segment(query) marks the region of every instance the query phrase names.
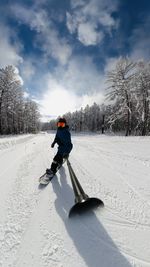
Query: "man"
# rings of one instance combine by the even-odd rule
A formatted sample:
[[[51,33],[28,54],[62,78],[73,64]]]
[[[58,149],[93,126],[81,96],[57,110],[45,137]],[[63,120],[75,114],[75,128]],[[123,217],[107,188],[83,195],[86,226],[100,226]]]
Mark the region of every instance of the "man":
[[[64,159],[68,157],[70,152],[71,152],[73,146],[71,140],[71,135],[69,130],[69,126],[68,126],[65,118],[60,118],[57,123],[57,130],[55,138],[52,144],[51,145],[52,149],[55,145],[56,144],[58,144],[58,150],[56,154],[53,159],[53,161],[51,165],[51,168],[46,170],[46,173],[50,178],[54,176],[57,171],[57,168],[62,165]]]

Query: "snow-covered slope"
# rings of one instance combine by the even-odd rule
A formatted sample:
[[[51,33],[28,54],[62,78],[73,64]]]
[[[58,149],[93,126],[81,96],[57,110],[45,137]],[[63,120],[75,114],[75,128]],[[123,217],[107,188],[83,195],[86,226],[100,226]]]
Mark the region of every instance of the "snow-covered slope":
[[[66,163],[60,170],[57,175],[47,187],[40,189],[38,179],[50,164],[56,150],[49,147],[55,135],[51,134],[39,134],[37,135],[27,135],[18,137],[0,138],[0,145],[0,258],[0,267],[113,267],[146,267],[150,266],[150,154],[150,137],[116,137],[92,135],[78,135],[72,137],[74,148],[70,156],[70,161],[75,172],[85,191],[88,195],[101,198],[105,202],[105,207],[68,220],[68,213],[74,202],[74,197]]]

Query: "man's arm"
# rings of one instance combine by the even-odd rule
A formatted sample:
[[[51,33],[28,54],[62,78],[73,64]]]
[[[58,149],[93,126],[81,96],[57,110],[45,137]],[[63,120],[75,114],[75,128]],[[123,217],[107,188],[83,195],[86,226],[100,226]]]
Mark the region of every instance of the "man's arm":
[[[57,132],[56,135],[52,144],[51,145],[52,149],[57,142],[58,144],[58,141]]]

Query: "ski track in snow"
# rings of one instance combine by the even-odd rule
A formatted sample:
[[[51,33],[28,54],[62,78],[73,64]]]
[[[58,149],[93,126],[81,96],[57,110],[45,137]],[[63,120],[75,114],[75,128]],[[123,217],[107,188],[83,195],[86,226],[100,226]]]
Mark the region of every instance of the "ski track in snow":
[[[135,205],[139,204],[139,208],[140,216],[138,216],[138,219],[145,222],[138,222],[138,225],[142,225],[145,226],[150,227],[149,222],[150,216],[150,212],[148,213],[148,217],[146,221],[146,219],[144,215],[144,210],[143,212],[143,216],[141,217],[142,210],[145,209],[147,214],[150,204],[147,200],[147,199],[142,196],[129,182],[128,183],[119,169],[118,171],[118,168],[116,156],[115,155],[115,160],[114,158],[110,159],[110,154],[109,152],[109,157],[106,162],[106,157],[103,157],[103,150],[101,153],[94,151],[94,162],[96,157],[96,163],[99,159],[100,164],[103,166],[104,169],[104,165],[108,168],[112,170],[115,175],[115,177],[117,173],[122,180],[123,184],[127,186],[127,193],[130,197],[131,200],[135,202]],[[123,203],[121,203],[117,197],[116,193],[112,194],[113,193],[111,189],[105,188],[105,195],[111,196],[111,200],[114,200],[116,203],[119,209],[119,211],[120,213],[123,208],[123,211],[128,208],[125,202]],[[128,214],[128,210],[126,210],[127,214],[127,218],[131,218],[130,222],[134,222],[134,212],[130,214]],[[121,161],[123,156],[124,159],[124,155],[123,154],[122,158],[120,153],[119,158]],[[86,175],[90,177],[91,176],[92,178],[92,173],[86,174]],[[83,169],[83,166],[81,167],[79,162],[79,166],[78,169]],[[91,166],[93,162],[93,158],[90,159],[92,160],[91,164]],[[92,150],[90,146],[89,151],[91,151]],[[148,170],[147,172],[147,179],[148,177]],[[115,167],[114,165],[114,161],[116,165]],[[104,190],[104,185],[102,189]],[[137,215],[136,217],[136,222],[137,220]],[[116,207],[115,205],[115,209],[116,211]],[[88,149],[87,145],[86,148]],[[87,171],[85,170],[84,170],[85,172]],[[122,214],[125,215],[125,214],[126,213]],[[74,161],[76,160],[75,158]],[[124,209],[123,207],[124,204]],[[107,194],[106,192],[107,190]],[[120,209],[119,207],[120,205]],[[132,219],[133,217],[133,221]]]
[[[20,137],[0,138],[0,167],[5,169],[1,171],[0,178],[1,193],[0,200],[1,205],[0,218],[0,267],[71,267],[97,267],[101,266],[106,267],[146,267],[150,266],[150,256],[149,252],[150,242],[150,204],[149,197],[150,195],[149,184],[150,157],[146,150],[150,149],[149,138],[131,138],[102,136],[73,136],[74,148],[70,156],[70,160],[74,170],[84,188],[86,193],[90,196],[100,197],[105,202],[105,207],[81,216],[76,216],[72,219],[68,219],[68,212],[74,202],[74,197],[66,164],[60,170],[57,175],[48,186],[42,189],[38,185],[38,179],[49,165],[55,152],[50,147],[54,134],[40,134],[38,135],[29,135]],[[4,167],[8,162],[8,166]]]
[[[119,173],[119,176],[122,180],[125,185],[127,185],[127,190],[126,192],[132,201],[132,206],[134,201],[136,206],[139,205],[138,214],[135,214],[134,210],[131,209],[131,208],[125,201],[123,202],[119,199],[116,192],[113,193],[112,189],[104,186],[103,185],[100,191],[100,196],[102,193],[106,199],[106,197],[110,198],[111,204],[111,210],[109,207],[108,209],[111,213],[113,208],[117,215],[117,210],[118,212],[118,216],[121,217],[122,212],[124,220],[126,218],[128,223],[133,224],[137,223],[136,227],[150,227],[149,220],[150,222],[149,202],[145,202],[147,201],[134,189],[134,187],[127,182],[125,180],[122,176],[119,170],[118,172],[117,169],[112,168],[112,169],[115,174]],[[105,164],[107,168],[111,168],[110,164],[109,164],[102,162],[104,168],[104,164]],[[92,173],[88,174],[88,173],[85,174],[89,177],[92,177]],[[79,164],[78,168],[79,170],[84,168]],[[148,216],[144,214],[144,209],[147,215],[148,212]]]

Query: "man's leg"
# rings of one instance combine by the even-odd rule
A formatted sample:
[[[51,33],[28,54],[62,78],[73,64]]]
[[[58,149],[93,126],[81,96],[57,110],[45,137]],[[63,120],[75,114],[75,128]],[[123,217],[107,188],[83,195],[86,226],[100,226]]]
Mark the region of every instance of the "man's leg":
[[[53,161],[51,165],[51,169],[53,173],[56,173],[57,169],[57,168],[60,164],[61,166],[63,162],[63,156],[57,153],[53,159]]]

